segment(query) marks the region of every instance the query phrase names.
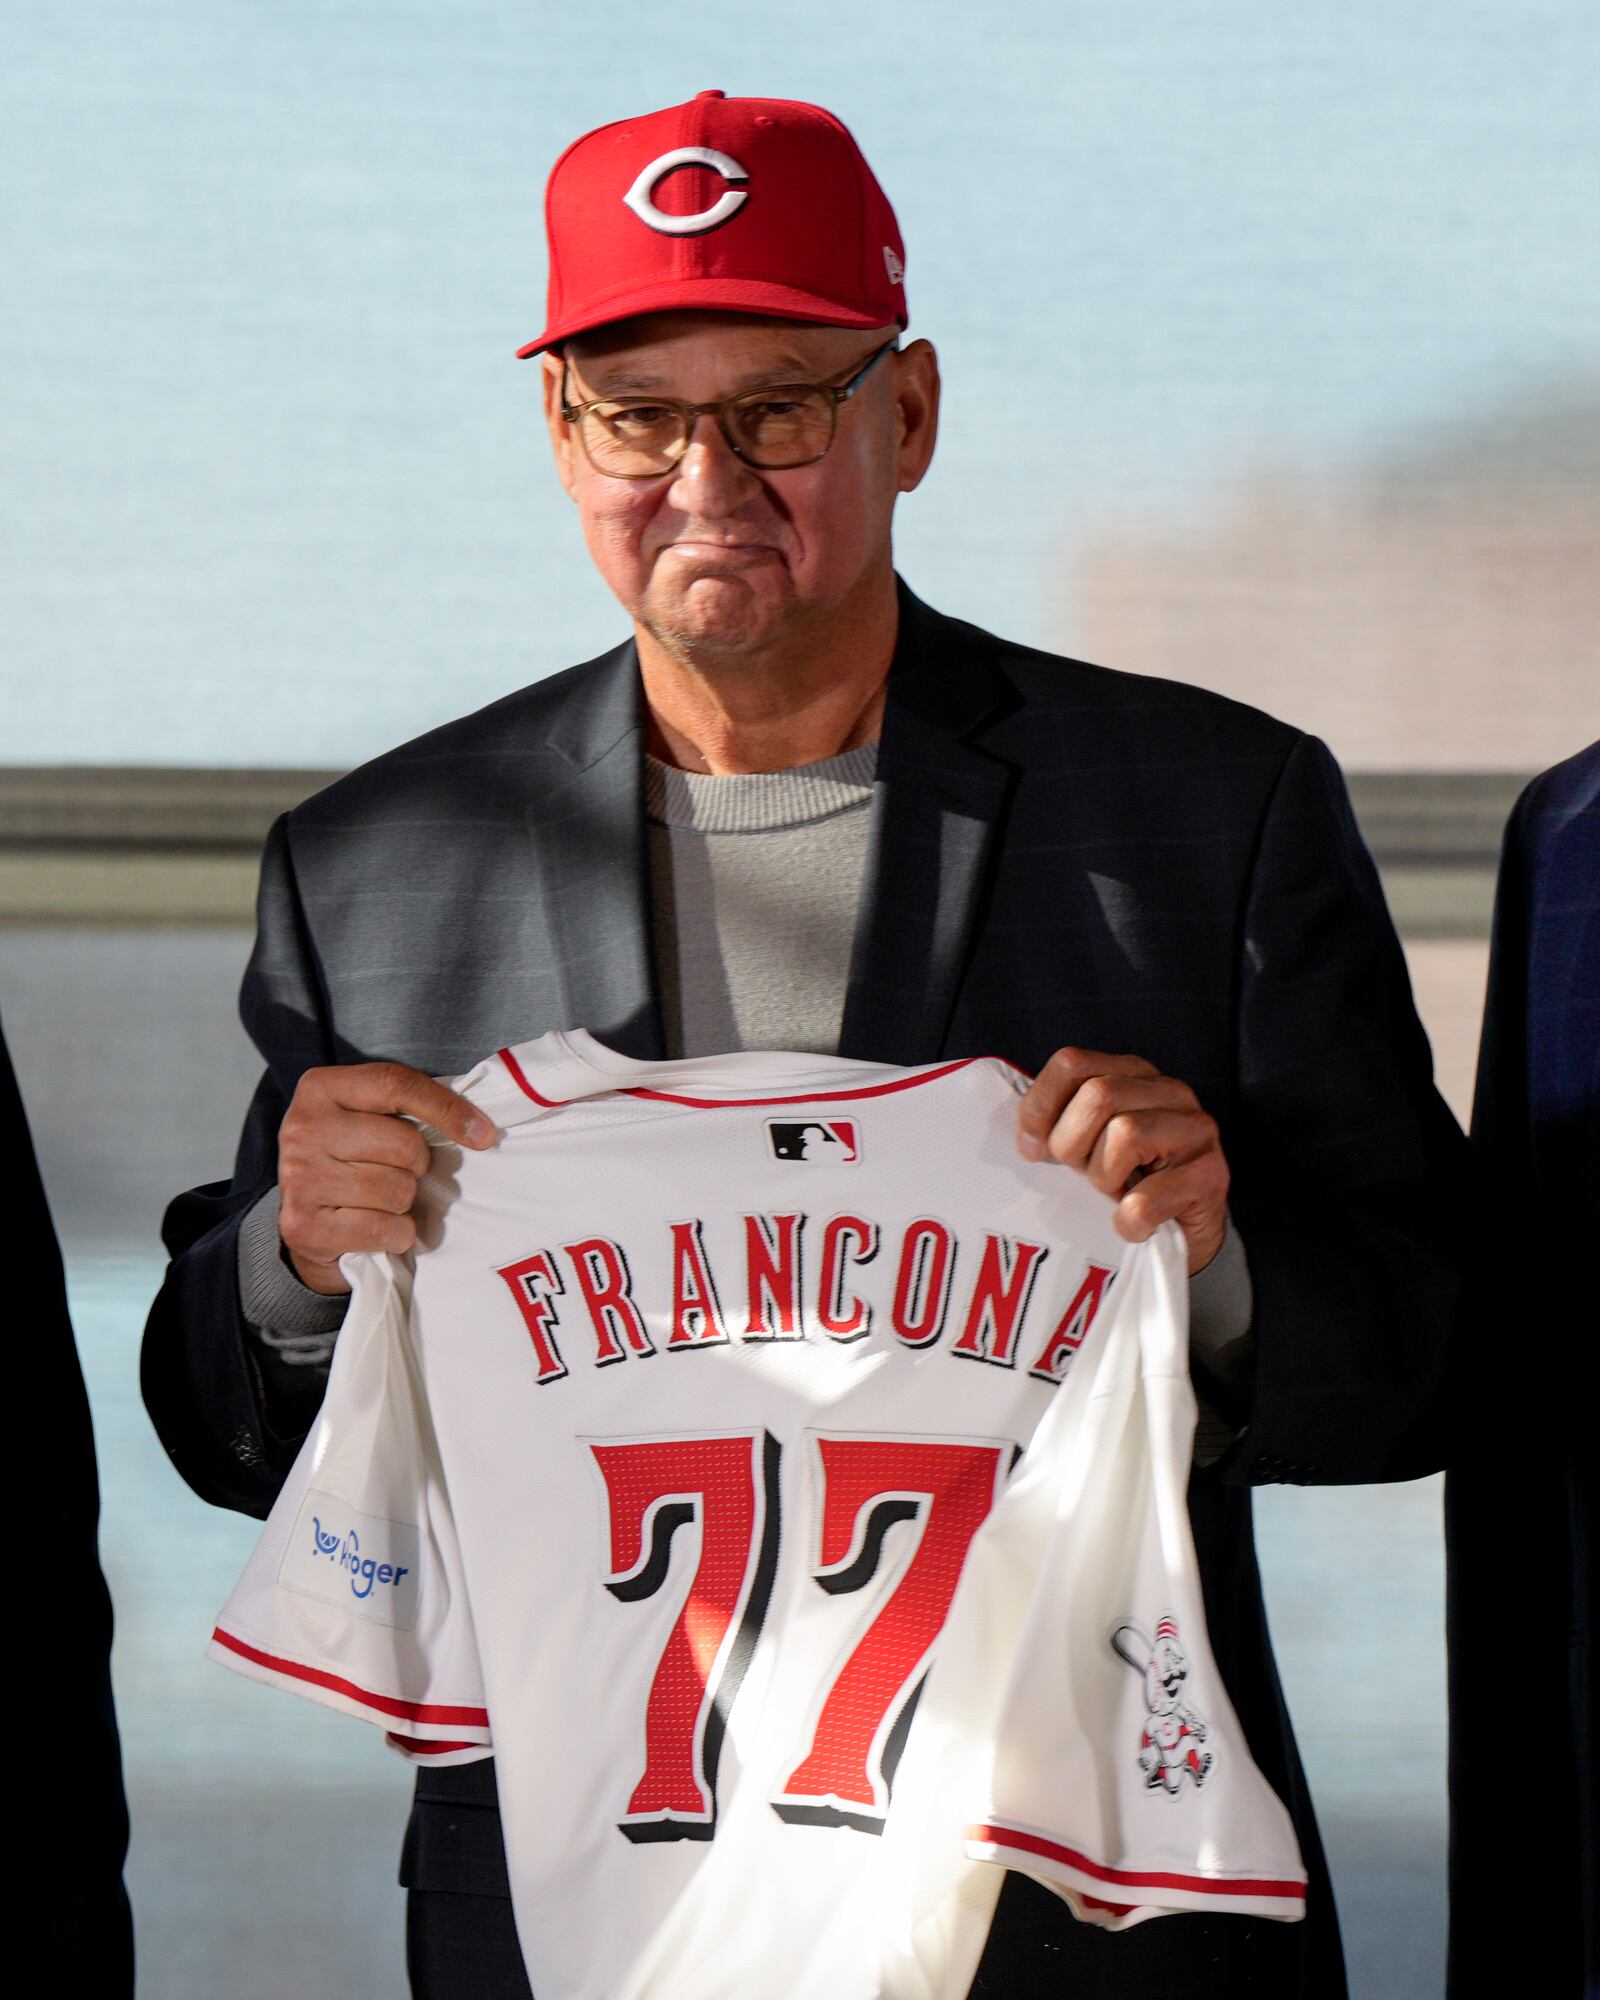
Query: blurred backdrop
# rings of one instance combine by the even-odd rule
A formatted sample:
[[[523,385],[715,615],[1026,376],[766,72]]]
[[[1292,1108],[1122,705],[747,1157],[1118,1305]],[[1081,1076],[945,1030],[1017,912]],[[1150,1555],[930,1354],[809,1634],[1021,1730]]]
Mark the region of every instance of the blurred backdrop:
[[[621,631],[544,460],[532,371],[511,353],[542,321],[541,183],[557,150],[588,126],[714,88],[820,100],[850,123],[892,196],[907,236],[912,330],[939,345],[948,393],[939,461],[901,513],[900,567],[940,607],[1037,645],[1215,686],[1326,735],[1346,765],[1402,931],[1448,1097],[1467,1115],[1497,833],[1521,780],[1600,730],[1594,639],[1600,627],[1600,257],[1592,227],[1600,133],[1591,111],[1600,22],[1588,0],[1309,0],[1292,11],[1251,0],[772,7],[705,0],[686,15],[628,0],[585,14],[513,0],[16,0],[0,97],[4,184],[0,533],[6,627],[0,719],[0,999],[63,1235],[100,1440],[143,1988],[172,2000],[401,1992],[399,1849],[408,1774],[356,1725],[215,1672],[200,1649],[254,1530],[191,1499],[165,1463],[136,1402],[137,1335],[161,1265],[155,1225],[171,1191],[226,1173],[255,1062],[234,1017],[259,839],[271,817],[334,771],[615,642]],[[1262,1548],[1284,1675],[1326,1827],[1359,2000],[1436,1995],[1443,1971],[1444,1740],[1438,1483],[1261,1494]]]

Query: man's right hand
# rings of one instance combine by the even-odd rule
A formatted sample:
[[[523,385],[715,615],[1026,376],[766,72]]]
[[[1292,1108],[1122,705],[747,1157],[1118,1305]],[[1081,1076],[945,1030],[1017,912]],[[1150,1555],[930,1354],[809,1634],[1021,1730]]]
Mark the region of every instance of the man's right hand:
[[[494,1144],[495,1126],[467,1101],[424,1073],[396,1062],[312,1068],[302,1074],[279,1134],[280,1235],[296,1274],[309,1289],[330,1295],[350,1292],[337,1261],[346,1251],[407,1253],[416,1241],[416,1227],[409,1213],[432,1154],[413,1119],[476,1151]]]

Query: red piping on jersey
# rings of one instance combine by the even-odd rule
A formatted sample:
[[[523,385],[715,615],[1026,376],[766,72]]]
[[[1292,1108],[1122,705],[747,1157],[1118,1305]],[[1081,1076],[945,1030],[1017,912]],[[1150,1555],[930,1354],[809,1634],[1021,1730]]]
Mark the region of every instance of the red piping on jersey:
[[[1219,1897],[1238,1896],[1273,1897],[1303,1901],[1306,1894],[1305,1884],[1276,1878],[1221,1879],[1166,1872],[1142,1872],[1111,1868],[1095,1862],[1076,1851],[1045,1838],[1002,1827],[986,1824],[967,1827],[965,1839],[1025,1851],[1060,1863],[1104,1883],[1123,1888],[1172,1888]]]
[[[508,1047],[497,1052],[512,1078],[526,1096],[540,1106],[547,1108],[557,1108],[572,1100],[552,1100],[545,1097],[533,1088]]]
[[[385,1714],[414,1722],[488,1728],[488,1712],[481,1708],[408,1702],[372,1693],[343,1678],[257,1649],[218,1626],[212,1636],[214,1642],[268,1669],[339,1692]]]
[[[484,1745],[467,1742],[435,1741],[417,1738],[387,1730],[386,1739],[405,1755],[418,1757],[437,1756],[469,1749],[484,1749]]]
[[[854,1100],[892,1094],[942,1078],[988,1057],[958,1059],[915,1076],[857,1088],[766,1097],[734,1098],[703,1098],[642,1087],[620,1087],[616,1093],[640,1099],[678,1104],[694,1108],[731,1108],[761,1106],[780,1106]],[[551,1100],[533,1088],[509,1048],[498,1052],[511,1077],[527,1097],[543,1108],[561,1108],[577,1100]]]

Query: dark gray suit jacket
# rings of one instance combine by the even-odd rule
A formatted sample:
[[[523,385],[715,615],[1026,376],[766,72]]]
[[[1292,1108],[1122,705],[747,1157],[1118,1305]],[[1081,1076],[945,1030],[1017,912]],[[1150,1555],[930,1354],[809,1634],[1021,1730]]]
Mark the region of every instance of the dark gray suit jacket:
[[[842,1055],[907,1064],[991,1052],[1033,1071],[1062,1043],[1136,1052],[1189,1083],[1220,1122],[1256,1295],[1257,1378],[1241,1439],[1190,1497],[1219,1661],[1259,1762],[1292,1805],[1318,1883],[1301,1992],[1342,1992],[1314,1828],[1268,1648],[1251,1538],[1248,1487],[1264,1481],[1362,1481],[1413,1476],[1437,1467],[1436,1406],[1459,1279],[1469,1161],[1462,1137],[1437,1097],[1401,954],[1334,762],[1321,743],[1252,710],[1196,689],[1038,654],[934,613],[905,591],[875,788],[868,871],[840,1041]],[[581,1026],[634,1057],[664,1052],[652,964],[641,768],[646,730],[632,645],[541,682],[372,762],[290,813],[272,829],[263,862],[257,946],[243,985],[243,1020],[267,1062],[230,1181],[179,1197],[164,1226],[172,1261],[145,1338],[146,1403],[180,1471],[210,1501],[264,1514],[292,1457],[306,1414],[274,1407],[251,1358],[238,1299],[234,1249],[239,1217],[275,1179],[275,1131],[306,1066],[389,1057],[444,1075],[549,1028]],[[1187,1919],[1144,1927],[1117,1942],[1154,1977],[1171,1945],[1130,1941],[1183,1933]]]

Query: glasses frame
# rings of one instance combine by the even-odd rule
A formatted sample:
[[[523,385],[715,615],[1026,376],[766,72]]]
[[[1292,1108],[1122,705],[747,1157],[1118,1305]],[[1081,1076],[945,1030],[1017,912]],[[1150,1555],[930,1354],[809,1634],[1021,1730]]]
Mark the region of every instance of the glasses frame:
[[[664,396],[604,397],[573,404],[567,399],[568,359],[562,355],[561,412],[564,421],[575,427],[583,452],[597,473],[604,477],[631,480],[663,478],[676,469],[689,449],[696,424],[701,417],[713,417],[723,438],[736,459],[760,472],[795,469],[818,462],[828,453],[836,436],[839,408],[854,396],[883,355],[900,350],[898,334],[863,360],[841,383],[793,382],[771,384],[711,403],[695,404]],[[776,465],[764,465],[749,456],[732,433],[727,413],[737,405],[779,395],[799,390],[825,397],[829,408],[829,431],[822,448],[809,457]],[[649,406],[672,410],[678,415],[683,435],[674,455],[661,470],[633,473],[615,472],[597,463],[585,434],[583,420],[590,412],[603,407],[614,409]]]

